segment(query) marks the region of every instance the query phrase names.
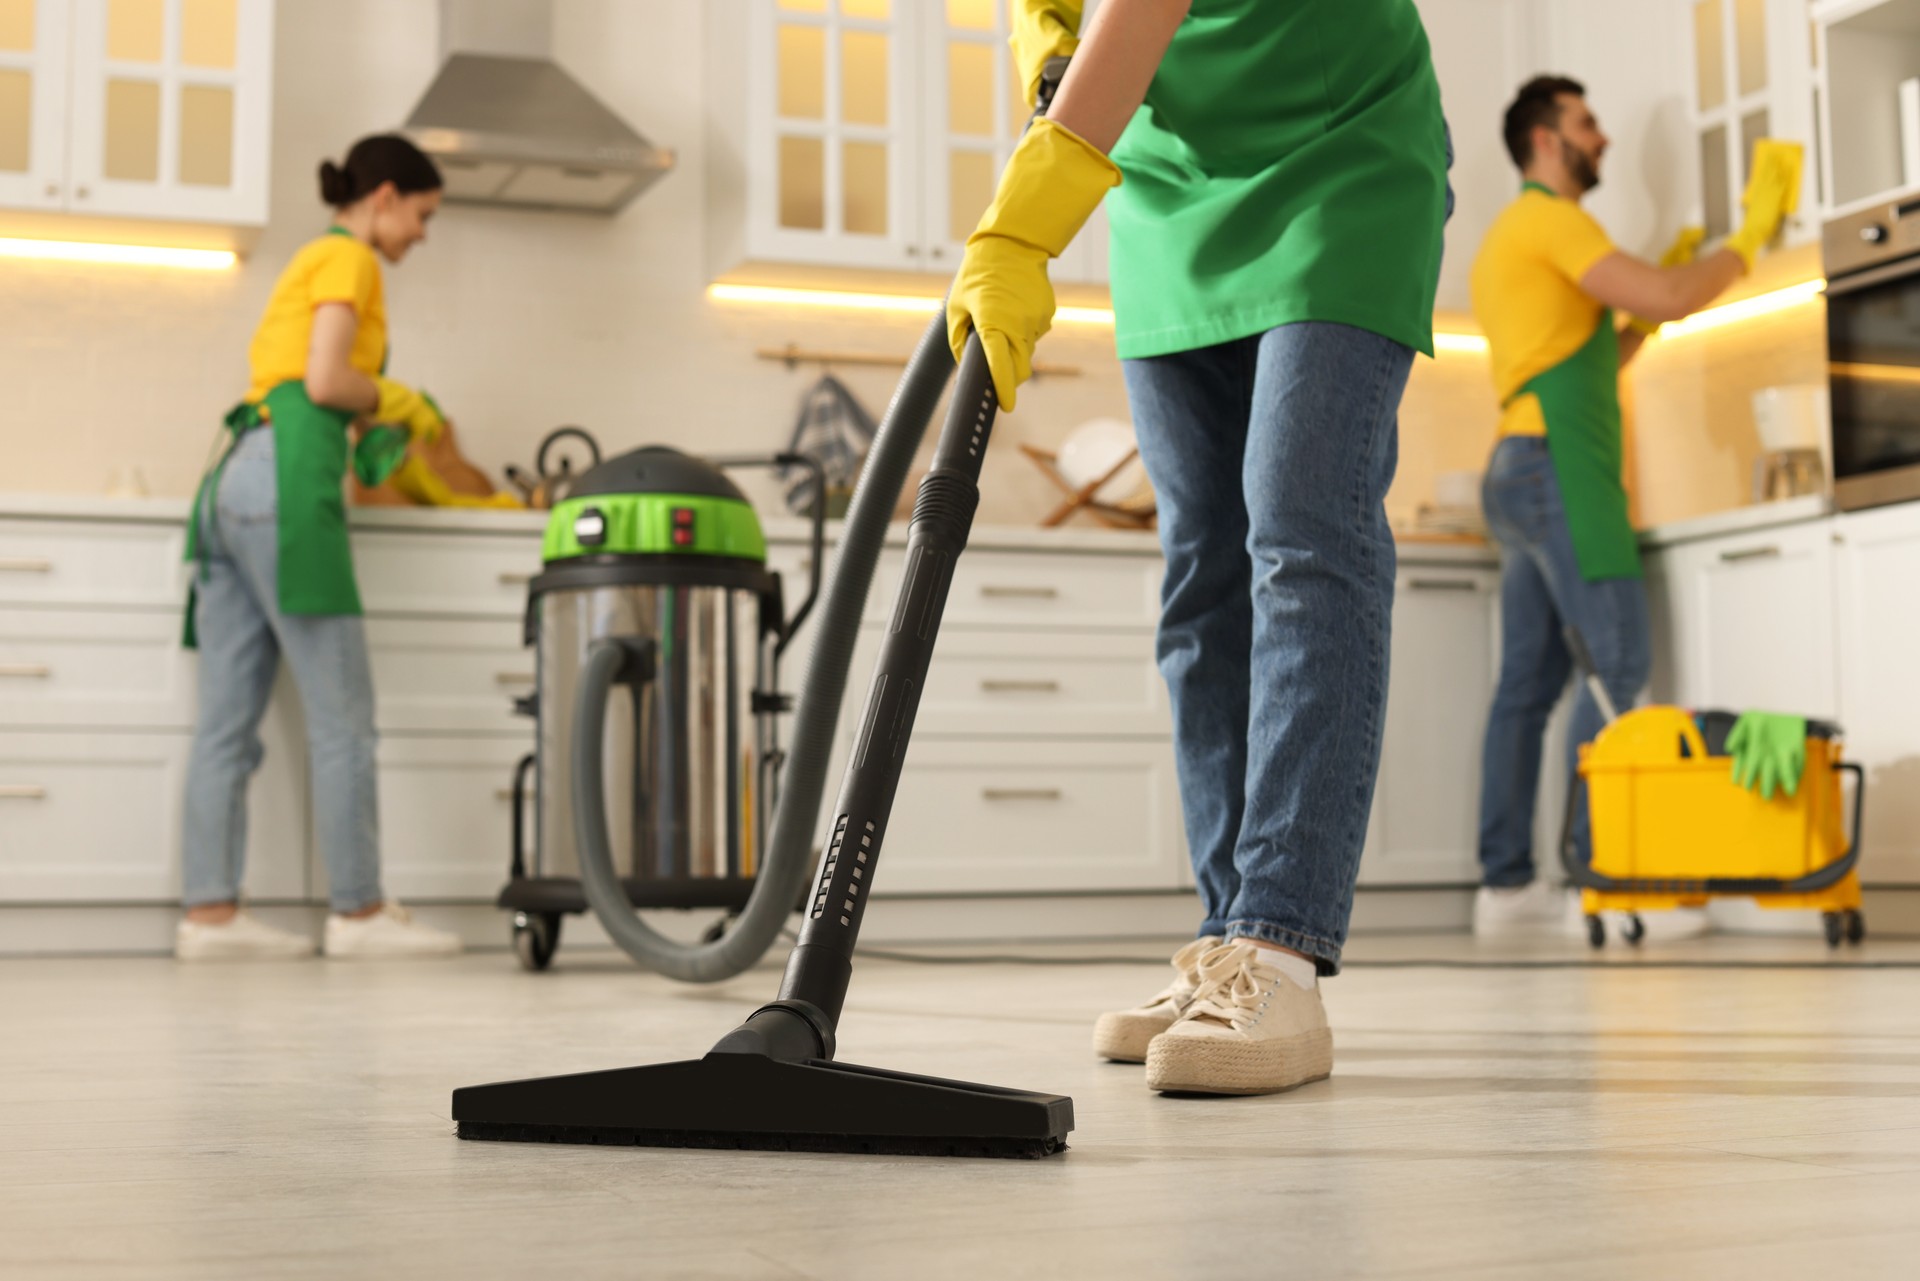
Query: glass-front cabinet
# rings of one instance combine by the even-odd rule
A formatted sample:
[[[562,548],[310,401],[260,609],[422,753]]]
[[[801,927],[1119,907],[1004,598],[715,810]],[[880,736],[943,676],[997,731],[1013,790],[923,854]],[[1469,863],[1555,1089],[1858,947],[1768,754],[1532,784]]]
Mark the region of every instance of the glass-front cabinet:
[[[1690,41],[1690,105],[1701,200],[1695,214],[1713,242],[1735,230],[1742,217],[1742,196],[1751,172],[1755,142],[1768,137],[1799,142],[1808,149],[1799,208],[1782,231],[1785,243],[1795,244],[1818,238],[1822,203],[1815,126],[1820,108],[1813,57],[1816,51],[1808,0],[1683,0]]]
[[[60,209],[63,199],[64,163],[63,108],[66,100],[67,54],[67,0],[0,0],[0,205],[32,209]]]
[[[751,42],[747,85],[746,254],[755,260],[946,273],[956,266],[968,235],[991,200],[999,174],[1026,124],[1028,112],[1009,49],[1006,0],[752,0],[747,16]],[[1105,279],[1105,225],[1098,214],[1053,273],[1057,280]],[[709,20],[723,26],[729,22],[724,5]]]
[[[102,215],[256,225],[266,220],[269,178],[273,6],[271,0],[0,0],[0,202],[10,206]]]

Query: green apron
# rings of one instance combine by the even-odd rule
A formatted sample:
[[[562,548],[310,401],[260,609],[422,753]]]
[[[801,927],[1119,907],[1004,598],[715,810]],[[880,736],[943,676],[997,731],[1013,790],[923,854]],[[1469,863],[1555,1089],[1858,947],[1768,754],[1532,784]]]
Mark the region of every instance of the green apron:
[[[1429,45],[1415,0],[1192,0],[1138,109],[1111,155],[1125,179],[1107,198],[1116,348],[1122,358],[1144,358],[1219,344],[1304,320],[1359,327],[1428,354],[1446,208],[1448,141]]]
[[[279,610],[286,615],[357,615],[363,612],[353,570],[342,486],[348,465],[348,430],[353,414],[315,405],[301,381],[290,380],[274,388],[260,405],[241,404],[224,419],[235,443],[248,431],[267,425],[273,432],[276,455]],[[201,483],[189,520],[186,558],[197,563],[202,557],[199,536],[201,516],[214,497],[233,443]],[[188,648],[196,648],[195,593],[189,591],[183,641]]]
[[[1611,309],[1602,309],[1593,334],[1573,355],[1527,382],[1516,395],[1536,395],[1547,427],[1546,440],[1581,575],[1588,581],[1641,577],[1642,572],[1637,539],[1631,524],[1623,476],[1622,423],[1617,384],[1620,370],[1619,346]]]

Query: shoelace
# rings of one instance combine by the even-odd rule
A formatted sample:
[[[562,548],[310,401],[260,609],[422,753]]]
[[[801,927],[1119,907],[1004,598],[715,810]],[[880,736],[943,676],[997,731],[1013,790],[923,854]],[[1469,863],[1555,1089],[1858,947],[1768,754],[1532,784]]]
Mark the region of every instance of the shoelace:
[[[1226,944],[1212,950],[1201,962],[1201,982],[1187,1010],[1186,1017],[1210,1020],[1241,1031],[1257,1018],[1283,976],[1276,973],[1269,975],[1255,967],[1251,944]]]

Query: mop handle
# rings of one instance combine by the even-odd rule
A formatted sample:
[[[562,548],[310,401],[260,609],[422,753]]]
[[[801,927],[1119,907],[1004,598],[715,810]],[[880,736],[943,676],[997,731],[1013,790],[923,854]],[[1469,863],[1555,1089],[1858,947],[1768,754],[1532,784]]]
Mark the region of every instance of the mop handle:
[[[1618,718],[1618,712],[1601,678],[1591,653],[1577,628],[1570,624],[1563,630],[1563,637],[1587,686],[1604,718],[1605,723],[1610,724]]]

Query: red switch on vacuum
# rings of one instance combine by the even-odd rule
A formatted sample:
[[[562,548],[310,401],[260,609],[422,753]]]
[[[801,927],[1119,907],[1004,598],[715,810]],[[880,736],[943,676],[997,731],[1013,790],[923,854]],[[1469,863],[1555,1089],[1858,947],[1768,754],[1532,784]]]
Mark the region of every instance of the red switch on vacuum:
[[[678,508],[672,510],[672,541],[676,547],[689,547],[693,544],[694,534],[695,513],[692,509]]]

